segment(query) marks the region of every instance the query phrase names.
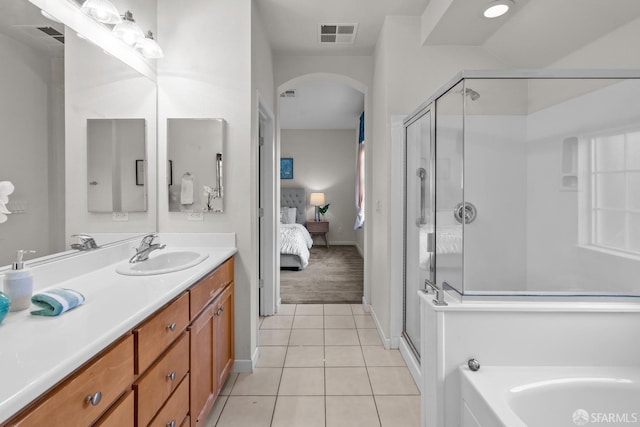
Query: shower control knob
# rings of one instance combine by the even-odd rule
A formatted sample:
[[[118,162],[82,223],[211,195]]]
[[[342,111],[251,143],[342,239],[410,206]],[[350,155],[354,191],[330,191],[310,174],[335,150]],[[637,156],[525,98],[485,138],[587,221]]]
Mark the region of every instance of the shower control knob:
[[[470,370],[474,372],[479,370],[480,368],[480,362],[473,358],[468,360],[468,366]]]

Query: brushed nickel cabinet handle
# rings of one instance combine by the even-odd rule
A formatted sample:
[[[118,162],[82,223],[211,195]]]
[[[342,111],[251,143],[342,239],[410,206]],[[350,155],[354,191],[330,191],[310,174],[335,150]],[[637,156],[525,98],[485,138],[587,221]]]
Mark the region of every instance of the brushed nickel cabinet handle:
[[[170,373],[166,375],[166,378],[172,381],[174,381],[176,377],[176,372],[175,370]]]
[[[175,427],[176,425],[176,420],[174,419],[171,421],[166,423],[166,427]]]
[[[92,395],[87,395],[85,399],[85,402],[89,403],[93,406],[97,406],[100,402],[102,397],[102,392],[98,391]]]
[[[177,326],[176,322],[169,323],[166,327],[167,330],[175,331]]]

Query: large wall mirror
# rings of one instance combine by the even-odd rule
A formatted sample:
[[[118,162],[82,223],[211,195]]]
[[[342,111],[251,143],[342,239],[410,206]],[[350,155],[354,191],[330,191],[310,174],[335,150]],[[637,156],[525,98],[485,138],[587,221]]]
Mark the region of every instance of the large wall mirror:
[[[146,128],[144,119],[87,119],[87,141],[88,211],[96,213],[127,212],[143,212],[147,211],[146,176]]]
[[[0,80],[0,130],[3,136],[0,140],[0,181],[11,181],[15,187],[7,208],[12,212],[0,227],[0,270],[12,262],[16,249],[35,249],[39,258],[61,253],[67,256],[75,233],[103,233],[118,236],[157,231],[156,210],[132,209],[126,221],[117,220],[111,213],[89,213],[87,147],[88,119],[141,119],[147,124],[145,156],[135,159],[147,159],[143,173],[148,206],[156,206],[156,82],[147,75],[143,75],[112,55],[105,54],[103,48],[78,37],[75,30],[44,17],[33,3],[54,6],[56,2],[9,0],[0,2]],[[155,22],[155,0],[136,1],[131,6],[136,13],[136,20],[145,22],[142,6],[150,8],[148,22]],[[74,5],[82,19],[89,19]],[[58,2],[66,7],[70,2]],[[69,21],[74,26],[79,20]],[[134,165],[126,165],[133,170]]]
[[[169,212],[204,212],[219,213],[224,211],[223,198],[224,194],[223,177],[223,171],[225,128],[225,119],[167,119],[167,176],[169,191]]]

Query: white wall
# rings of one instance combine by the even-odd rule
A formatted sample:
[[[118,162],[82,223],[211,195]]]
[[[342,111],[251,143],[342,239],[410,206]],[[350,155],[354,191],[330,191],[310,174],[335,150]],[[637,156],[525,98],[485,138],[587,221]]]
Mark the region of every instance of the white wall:
[[[205,0],[189,0],[178,2],[158,2],[158,33],[166,57],[158,63],[158,140],[159,182],[166,182],[166,118],[224,118],[227,122],[227,139],[225,143],[225,212],[221,214],[205,214],[204,221],[187,221],[187,213],[169,212],[167,189],[162,185],[159,189],[159,228],[161,232],[236,232],[238,252],[235,263],[235,340],[236,360],[245,362],[251,359],[255,346],[257,306],[256,281],[256,216],[251,214],[256,210],[255,198],[256,166],[252,140],[251,35],[251,0],[237,0],[211,1]]]
[[[52,171],[48,160],[50,136],[49,132],[56,114],[52,110],[52,94],[61,83],[52,80],[52,64],[47,56],[19,42],[0,34],[0,85],[1,100],[0,105],[0,127],[2,131],[0,138],[0,181],[9,180],[15,185],[15,191],[10,197],[10,202],[27,202],[27,212],[9,215],[8,221],[0,225],[0,265],[7,265],[15,259],[15,251],[19,249],[33,249],[44,255],[49,254],[50,242],[50,200],[59,196],[48,191]]]
[[[77,37],[67,37],[65,45],[65,107],[66,141],[65,145],[66,203],[66,231],[67,245],[75,241],[70,235],[77,233],[104,233],[135,232],[140,233],[156,231],[156,167],[156,86],[154,82],[134,71],[121,62],[90,43]],[[87,140],[87,122],[88,118],[129,118],[146,119],[146,149],[147,169],[146,190],[148,199],[147,206],[152,207],[145,212],[132,212],[128,214],[128,221],[114,221],[109,213],[90,213],[86,210],[88,205]],[[121,165],[134,171],[135,164]]]
[[[329,240],[330,244],[345,244],[354,245],[356,241],[356,233],[353,229],[356,213],[354,198],[355,189],[357,137],[356,130],[281,130],[281,156],[294,158],[294,176],[292,180],[281,180],[281,188],[299,187],[305,188],[307,193],[307,202],[311,192],[325,192],[325,201],[331,205],[325,216],[326,220],[330,222]],[[306,220],[314,220],[314,208],[308,204],[306,211]]]
[[[372,146],[368,152],[372,157],[369,171],[375,171],[367,198],[370,210],[367,248],[372,251],[365,276],[371,278],[371,301],[375,316],[385,336],[391,337],[391,308],[389,302],[393,288],[401,285],[402,277],[399,269],[392,274],[389,260],[403,255],[390,252],[391,236],[402,236],[402,223],[391,223],[390,209],[397,209],[390,204],[391,192],[401,190],[389,187],[391,164],[391,151],[401,148],[392,146],[390,124],[392,115],[407,115],[462,69],[500,68],[504,65],[481,48],[460,46],[420,46],[421,17],[387,16],[378,40],[374,58],[373,110],[373,135],[366,138]]]

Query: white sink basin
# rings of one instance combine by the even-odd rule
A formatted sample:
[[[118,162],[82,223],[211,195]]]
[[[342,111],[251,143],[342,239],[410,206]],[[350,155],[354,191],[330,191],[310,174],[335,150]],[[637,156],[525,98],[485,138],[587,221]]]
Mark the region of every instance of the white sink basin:
[[[209,257],[208,253],[201,254],[201,253],[190,251],[173,251],[154,254],[150,255],[149,260],[134,263],[125,262],[117,266],[116,271],[118,274],[139,276],[163,274],[183,270],[197,265]]]

